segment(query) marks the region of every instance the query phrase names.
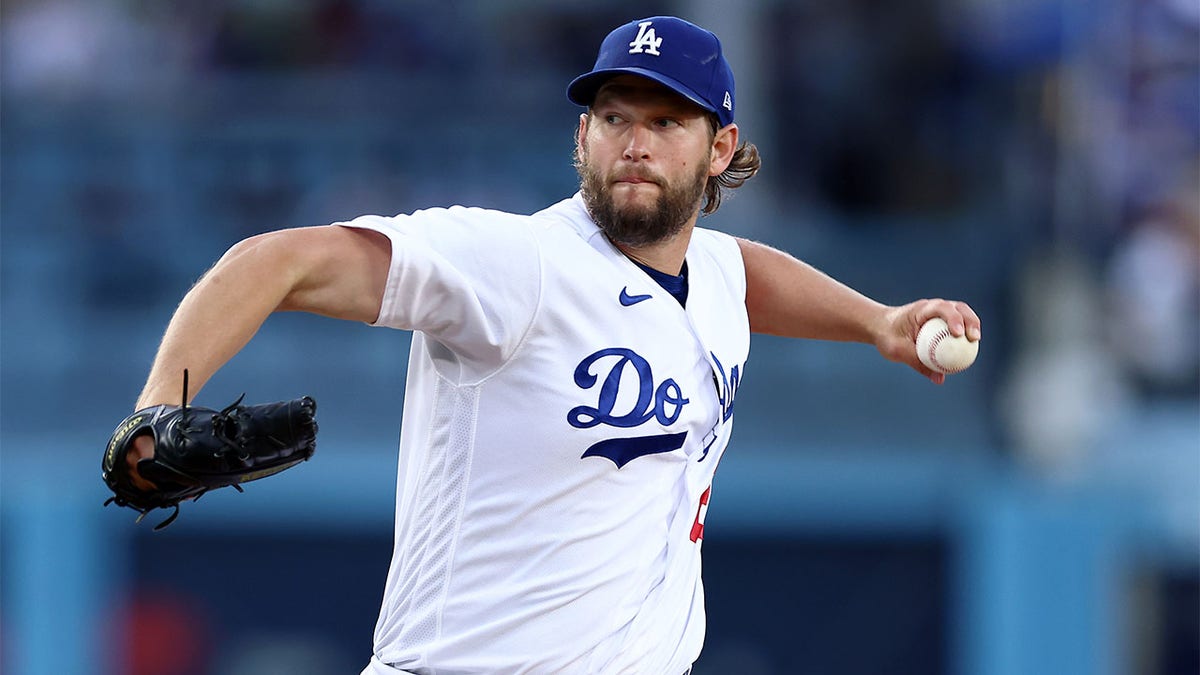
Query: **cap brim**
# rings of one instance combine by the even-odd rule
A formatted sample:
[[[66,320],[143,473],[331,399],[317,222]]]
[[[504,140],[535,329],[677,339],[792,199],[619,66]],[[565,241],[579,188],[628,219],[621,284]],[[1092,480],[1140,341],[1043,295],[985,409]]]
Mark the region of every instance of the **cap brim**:
[[[613,77],[624,74],[630,74],[646,78],[663,85],[709,112],[719,114],[716,108],[705,102],[696,92],[675,79],[651,70],[634,67],[624,67],[608,69],[596,70],[578,77],[568,85],[567,94],[569,100],[580,106],[590,107],[603,84]]]

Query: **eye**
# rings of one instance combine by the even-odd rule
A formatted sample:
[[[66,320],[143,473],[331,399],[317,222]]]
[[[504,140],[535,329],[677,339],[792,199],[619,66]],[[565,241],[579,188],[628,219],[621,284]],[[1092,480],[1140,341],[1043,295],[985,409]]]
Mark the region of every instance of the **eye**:
[[[617,124],[621,122],[621,118],[615,114],[608,114],[603,117],[604,121],[608,124]]]
[[[678,120],[671,118],[661,118],[654,121],[655,125],[661,128],[670,128],[680,126],[680,124]]]

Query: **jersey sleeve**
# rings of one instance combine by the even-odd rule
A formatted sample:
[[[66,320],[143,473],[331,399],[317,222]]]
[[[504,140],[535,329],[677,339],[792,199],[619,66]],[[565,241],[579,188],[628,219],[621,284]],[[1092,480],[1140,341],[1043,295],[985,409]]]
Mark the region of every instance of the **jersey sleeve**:
[[[393,217],[364,216],[334,225],[374,230],[386,235],[391,243],[391,264],[380,313],[372,325],[420,331],[450,349],[456,356],[496,367],[506,361],[518,347],[536,312],[541,282],[540,251],[527,217],[475,208],[453,207],[446,209],[430,209]]]
[[[693,234],[693,238],[708,257],[715,269],[719,271],[721,282],[729,293],[744,300],[746,296],[747,284],[745,265],[737,238],[724,232],[703,228],[696,228]]]

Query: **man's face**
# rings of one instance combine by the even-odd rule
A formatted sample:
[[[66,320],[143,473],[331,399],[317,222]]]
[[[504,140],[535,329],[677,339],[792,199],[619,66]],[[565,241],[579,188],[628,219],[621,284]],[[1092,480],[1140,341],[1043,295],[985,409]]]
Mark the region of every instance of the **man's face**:
[[[697,215],[713,162],[713,134],[706,112],[670,90],[647,79],[624,74],[607,82],[599,91],[588,114],[582,117],[578,136],[577,167],[581,180],[581,191],[593,219],[613,242],[636,248],[663,241],[680,232]]]

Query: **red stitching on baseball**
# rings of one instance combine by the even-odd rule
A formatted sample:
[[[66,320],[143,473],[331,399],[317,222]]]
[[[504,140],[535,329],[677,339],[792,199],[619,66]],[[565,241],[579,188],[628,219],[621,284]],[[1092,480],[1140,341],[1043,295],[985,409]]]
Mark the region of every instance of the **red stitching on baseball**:
[[[946,374],[958,373],[960,369],[954,369],[948,368],[940,364],[936,356],[936,350],[939,343],[950,335],[948,330],[942,330],[935,335],[930,342],[929,353],[929,359],[935,366]]]

